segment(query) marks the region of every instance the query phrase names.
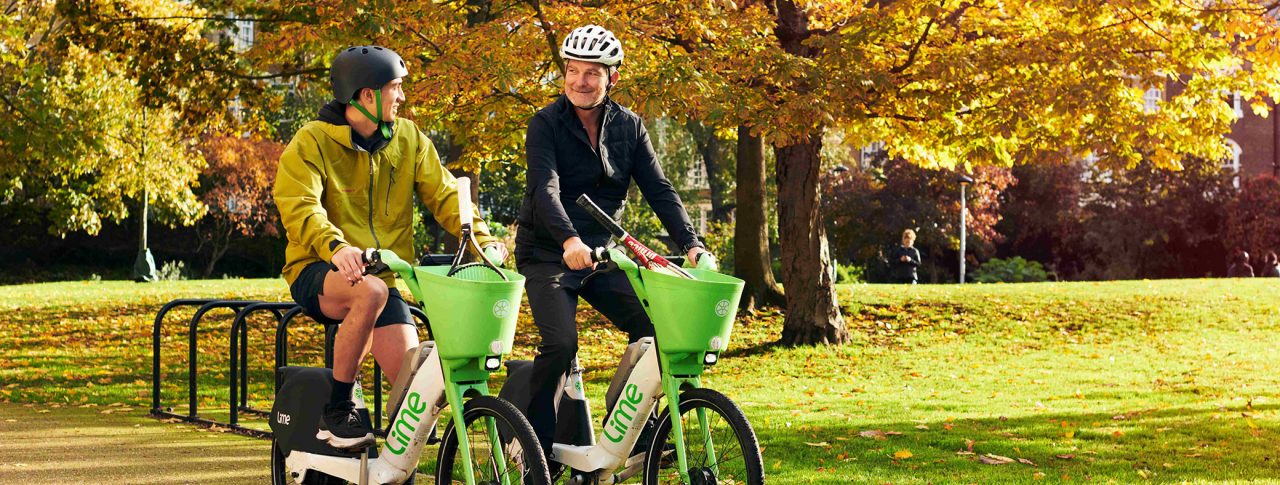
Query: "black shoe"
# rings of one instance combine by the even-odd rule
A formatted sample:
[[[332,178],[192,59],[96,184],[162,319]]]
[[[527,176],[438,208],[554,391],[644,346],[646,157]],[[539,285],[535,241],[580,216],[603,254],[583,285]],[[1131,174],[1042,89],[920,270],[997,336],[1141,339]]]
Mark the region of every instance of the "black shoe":
[[[325,405],[324,411],[316,438],[327,443],[332,447],[342,450],[351,450],[363,448],[375,443],[375,439],[372,429],[363,423],[355,409],[352,401],[348,400],[337,403],[329,403]]]

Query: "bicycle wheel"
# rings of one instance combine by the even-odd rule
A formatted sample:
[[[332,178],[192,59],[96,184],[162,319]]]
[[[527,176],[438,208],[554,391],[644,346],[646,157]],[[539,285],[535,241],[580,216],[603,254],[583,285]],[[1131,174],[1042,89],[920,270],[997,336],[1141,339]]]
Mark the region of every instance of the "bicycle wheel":
[[[463,416],[470,449],[469,453],[473,467],[474,481],[477,485],[501,483],[504,476],[509,484],[533,484],[542,485],[550,483],[546,460],[532,427],[521,413],[511,403],[493,396],[480,396],[467,401]],[[437,463],[436,484],[466,483],[465,471],[460,459],[457,431],[451,419],[443,435]],[[490,423],[497,432],[496,440],[492,439]],[[494,450],[493,441],[501,442],[501,449]]]
[[[739,407],[724,395],[711,389],[699,388],[684,392],[680,397],[681,424],[685,440],[691,485],[714,484],[741,484],[756,485],[764,483],[762,460],[754,431]],[[679,471],[674,438],[671,433],[672,423],[669,408],[664,408],[659,418],[653,441],[649,445],[645,464],[644,483],[650,485],[674,483],[683,484]],[[706,416],[707,425],[705,434],[699,420],[699,410]]]

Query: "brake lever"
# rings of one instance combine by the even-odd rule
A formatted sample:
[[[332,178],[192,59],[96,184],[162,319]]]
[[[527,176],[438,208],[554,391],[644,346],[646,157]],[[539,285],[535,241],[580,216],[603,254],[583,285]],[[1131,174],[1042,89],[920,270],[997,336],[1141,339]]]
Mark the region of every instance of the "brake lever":
[[[366,265],[362,273],[364,275],[375,275],[390,269],[388,265],[382,261],[380,252],[372,248],[368,248],[362,255],[362,260]]]

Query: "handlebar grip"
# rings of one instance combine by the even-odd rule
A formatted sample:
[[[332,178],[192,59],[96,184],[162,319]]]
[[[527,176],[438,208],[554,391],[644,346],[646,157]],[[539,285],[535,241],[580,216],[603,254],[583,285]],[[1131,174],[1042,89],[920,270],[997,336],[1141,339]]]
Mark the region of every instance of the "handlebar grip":
[[[603,247],[597,247],[591,249],[591,257],[592,261],[596,263],[607,262],[611,259],[609,255],[608,249]]]
[[[694,267],[698,269],[708,270],[716,272],[719,272],[719,266],[718,261],[712,253],[708,252],[700,252],[695,258]]]
[[[376,248],[366,248],[361,254],[361,261],[366,267],[364,273],[366,275],[371,274],[368,267],[371,265],[375,265],[381,262],[381,255]],[[336,272],[340,270],[334,263],[330,262],[329,265],[331,272]]]
[[[584,209],[603,226],[615,237],[622,238],[627,236],[626,231],[613,219],[609,216],[592,201],[586,194],[582,194],[576,201],[578,205]]]
[[[461,177],[456,180],[457,184],[459,216],[460,220],[463,225],[470,225],[472,222],[472,212],[471,193],[471,180],[467,177]]]

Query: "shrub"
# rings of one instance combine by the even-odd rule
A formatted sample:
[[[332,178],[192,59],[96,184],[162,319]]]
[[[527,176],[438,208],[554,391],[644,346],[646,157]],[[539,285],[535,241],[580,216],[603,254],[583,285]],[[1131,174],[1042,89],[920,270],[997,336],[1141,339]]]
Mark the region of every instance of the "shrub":
[[[156,274],[157,281],[175,281],[187,279],[185,263],[179,260],[165,262],[158,270]]]
[[[867,281],[866,276],[866,270],[863,266],[849,265],[842,264],[838,262],[834,262],[835,270],[835,275],[834,282],[840,284],[863,283]]]
[[[973,275],[973,281],[982,283],[1015,282],[1039,282],[1048,280],[1048,274],[1039,262],[1026,260],[1021,257],[1016,256],[1008,259],[992,259],[983,264]]]

